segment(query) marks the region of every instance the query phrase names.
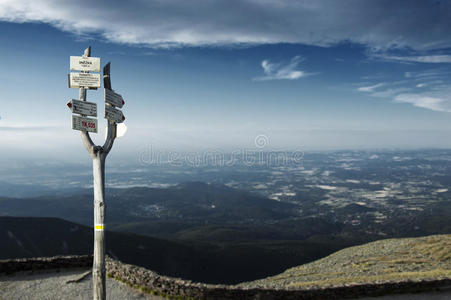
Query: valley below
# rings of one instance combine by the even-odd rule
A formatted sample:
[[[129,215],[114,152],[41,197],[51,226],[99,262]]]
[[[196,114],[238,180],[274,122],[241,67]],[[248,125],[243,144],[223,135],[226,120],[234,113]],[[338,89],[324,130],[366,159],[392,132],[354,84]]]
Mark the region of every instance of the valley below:
[[[190,165],[164,166],[142,164],[134,168],[112,168],[107,178],[107,254],[114,258],[154,270],[164,275],[184,278],[198,282],[232,284],[261,279],[281,273],[287,269],[317,260],[343,248],[389,238],[415,237],[451,233],[451,204],[449,197],[451,166],[451,151],[441,150],[420,151],[346,152],[306,153],[302,162],[288,161],[249,165],[238,161],[233,166]],[[15,184],[8,184],[5,175],[0,175],[4,189],[0,189],[0,234],[9,246],[0,248],[0,259],[92,253],[92,189],[87,185],[91,179],[81,173],[75,177],[60,167],[47,167],[41,175],[31,166],[28,180],[40,184],[39,188],[19,182],[26,180],[15,177]],[[128,186],[117,187],[119,178],[129,178]],[[72,182],[70,189],[57,184],[61,180]]]

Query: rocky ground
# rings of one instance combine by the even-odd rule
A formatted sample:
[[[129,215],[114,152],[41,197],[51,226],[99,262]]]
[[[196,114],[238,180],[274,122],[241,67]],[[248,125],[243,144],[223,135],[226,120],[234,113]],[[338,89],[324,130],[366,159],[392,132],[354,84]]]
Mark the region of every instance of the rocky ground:
[[[52,270],[37,272],[21,272],[6,276],[0,276],[0,300],[13,300],[17,299],[24,300],[55,300],[68,299],[79,300],[92,299],[92,278],[90,273],[77,282],[70,282],[81,278],[79,277],[87,271],[86,269],[73,270],[61,272],[56,272]],[[153,300],[159,300],[164,298],[141,293],[139,290],[131,288],[123,283],[107,277],[106,287],[107,285],[107,299],[114,300],[136,300],[140,299]]]
[[[238,285],[247,288],[252,287],[284,289],[322,288],[360,284],[393,282],[402,281],[422,281],[447,279],[451,278],[451,235],[436,235],[426,237],[382,240],[355,247],[348,248],[337,252],[327,257],[311,263],[289,269],[282,274],[255,281]]]

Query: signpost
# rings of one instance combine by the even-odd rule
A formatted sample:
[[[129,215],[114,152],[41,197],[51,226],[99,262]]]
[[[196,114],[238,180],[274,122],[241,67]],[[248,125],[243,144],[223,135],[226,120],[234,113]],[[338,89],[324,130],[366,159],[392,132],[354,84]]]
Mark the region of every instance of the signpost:
[[[94,244],[93,267],[92,273],[93,277],[93,300],[106,300],[105,271],[105,173],[105,164],[106,158],[112,147],[117,134],[117,122],[122,122],[125,118],[120,110],[116,109],[110,104],[106,103],[105,118],[108,110],[108,123],[106,139],[103,146],[98,146],[94,144],[88,132],[93,132],[97,133],[98,124],[97,119],[85,117],[87,116],[97,116],[97,107],[95,103],[90,102],[86,102],[87,89],[100,87],[100,74],[92,74],[87,72],[92,71],[100,71],[100,58],[94,58],[90,57],[91,49],[89,46],[84,52],[83,57],[70,57],[70,66],[71,70],[78,70],[82,73],[70,73],[69,78],[69,87],[74,88],[79,88],[79,100],[72,100],[67,104],[73,113],[79,114],[82,116],[72,115],[72,125],[73,129],[81,131],[81,137],[85,147],[93,160],[94,212]],[[119,95],[112,91],[110,77],[110,62],[103,68],[103,74],[105,94],[112,95]],[[121,103],[120,108],[124,103],[121,96]],[[121,119],[118,118],[120,112]],[[114,110],[113,114],[110,113]]]
[[[73,99],[66,103],[70,110],[71,108],[72,113],[80,114],[81,115],[97,117],[97,104],[92,102],[82,101],[81,101]]]

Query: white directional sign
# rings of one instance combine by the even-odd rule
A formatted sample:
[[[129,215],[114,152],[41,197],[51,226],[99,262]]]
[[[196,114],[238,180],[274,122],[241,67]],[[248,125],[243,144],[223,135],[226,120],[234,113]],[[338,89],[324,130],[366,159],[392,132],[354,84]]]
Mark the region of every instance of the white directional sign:
[[[92,102],[83,101],[72,99],[67,104],[67,106],[71,109],[72,113],[74,113],[89,116],[97,117],[97,104]]]
[[[74,56],[70,56],[70,70],[81,71],[85,71],[100,72],[100,58],[96,57],[90,57]]]
[[[123,115],[122,111],[119,110],[111,106],[106,104],[105,107],[105,118],[112,121],[116,123],[122,123],[125,119],[125,117]]]
[[[72,88],[100,88],[101,83],[100,78],[100,74],[84,73],[70,73],[69,76],[69,87]]]
[[[97,123],[97,119],[83,117],[75,115],[72,115],[72,129],[77,130],[91,132],[97,133],[97,127],[98,129]]]
[[[105,88],[105,102],[109,103],[110,104],[119,108],[123,108],[122,107],[125,103],[121,95],[116,93],[109,89]]]

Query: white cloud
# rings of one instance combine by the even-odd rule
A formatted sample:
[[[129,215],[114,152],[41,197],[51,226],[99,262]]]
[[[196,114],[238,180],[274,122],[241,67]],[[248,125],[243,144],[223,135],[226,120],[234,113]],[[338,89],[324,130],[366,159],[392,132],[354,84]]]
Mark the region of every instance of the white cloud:
[[[383,58],[384,59],[394,61],[407,62],[428,63],[451,63],[451,55],[436,55],[414,56],[402,56],[382,55],[376,55],[375,57]],[[410,72],[406,72],[406,77],[408,77],[408,73]]]
[[[379,88],[389,85],[394,86],[405,83],[403,82],[405,81],[397,81],[389,83],[385,82],[379,83],[373,85],[365,86],[357,88],[357,91],[361,92],[370,93],[372,93],[369,95],[373,97],[386,98],[391,97],[402,92],[405,92],[411,89],[404,87],[392,87],[386,88],[382,90]]]
[[[406,47],[425,50],[451,47],[451,36],[448,31],[451,27],[450,6],[447,2],[413,1],[398,1],[386,0],[376,1],[344,0],[340,1],[332,0],[299,1],[295,0],[213,0],[209,1],[197,0],[188,1],[134,0],[125,1],[113,0],[81,0],[73,1],[51,0],[0,0],[0,21],[19,22],[43,22],[65,31],[80,35],[99,34],[109,41],[121,43],[141,44],[155,47],[189,45],[214,45],[284,43],[298,43],[321,46],[329,46],[345,41],[363,44],[375,49],[386,49],[394,47]],[[447,57],[436,56],[427,58],[418,58],[428,61],[447,60]]]
[[[357,90],[361,92],[372,92],[376,89],[385,85],[385,83],[380,83],[373,85],[369,86],[359,87]]]
[[[298,79],[305,76],[310,75],[300,70],[297,70],[297,68],[302,59],[300,56],[294,56],[288,64],[276,63],[272,63],[268,60],[263,60],[261,64],[265,75],[261,77],[254,78],[255,81],[275,80],[279,80],[283,79],[290,80]]]
[[[423,94],[401,94],[395,97],[393,101],[397,103],[409,103],[417,107],[428,109],[435,111],[447,112],[451,112],[451,97],[444,94],[442,95],[432,95],[425,93]]]
[[[432,69],[419,71],[411,71],[403,73],[404,79],[400,80],[394,80],[361,87],[356,90],[369,93],[371,97],[390,99],[394,103],[406,103],[417,107],[435,111],[446,112],[451,112],[451,88],[444,84],[444,80],[439,78],[449,77],[449,71],[443,68]],[[382,85],[386,88],[381,89]]]
[[[385,98],[392,97],[403,92],[409,91],[410,89],[411,88],[401,87],[399,88],[391,88],[384,90],[372,93],[371,96],[376,97]]]
[[[393,82],[379,83],[374,85],[358,88],[359,91],[368,92],[373,97],[391,99],[393,103],[407,103],[420,108],[443,112],[451,112],[451,89],[447,86],[441,85],[437,85],[435,81],[423,82],[417,83],[417,79],[413,77],[418,74],[410,74],[406,77],[411,79],[411,81],[404,84],[400,87],[396,85],[399,83],[395,81]],[[419,91],[414,88],[423,88],[424,92],[418,93],[412,91]],[[387,88],[375,91],[382,86],[388,86]],[[403,83],[405,81],[399,81]]]
[[[451,75],[451,71],[447,68],[437,68],[435,69],[425,70],[413,72],[405,72],[404,76],[410,80],[415,80],[422,81],[426,80],[433,81],[441,80]]]

